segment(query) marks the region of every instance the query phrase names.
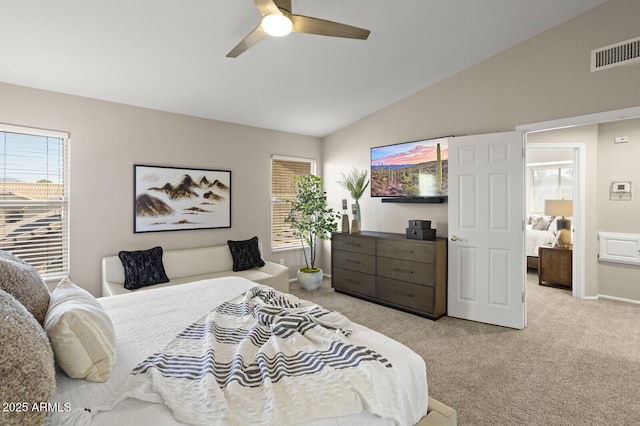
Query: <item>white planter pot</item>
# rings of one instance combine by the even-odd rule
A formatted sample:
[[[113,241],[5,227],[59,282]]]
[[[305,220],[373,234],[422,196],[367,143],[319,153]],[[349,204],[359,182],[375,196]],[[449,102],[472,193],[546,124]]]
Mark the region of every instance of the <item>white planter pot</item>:
[[[298,271],[297,274],[298,281],[302,289],[309,291],[315,290],[319,288],[322,282],[323,278],[323,271],[321,270],[318,272],[304,272]]]

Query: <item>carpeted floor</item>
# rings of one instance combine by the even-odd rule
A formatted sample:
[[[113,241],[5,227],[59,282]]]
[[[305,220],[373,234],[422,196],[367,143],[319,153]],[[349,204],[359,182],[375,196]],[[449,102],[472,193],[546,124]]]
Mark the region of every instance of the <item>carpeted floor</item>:
[[[456,409],[460,425],[640,425],[640,305],[605,300],[595,301],[577,300],[566,290],[538,286],[536,276],[530,273],[528,281],[527,309],[528,325],[524,330],[515,330],[447,317],[434,321],[333,292],[327,278],[319,290],[312,292],[301,290],[296,283],[291,283],[291,293],[342,313],[352,320],[400,341],[422,356],[426,362],[429,392],[431,396]]]

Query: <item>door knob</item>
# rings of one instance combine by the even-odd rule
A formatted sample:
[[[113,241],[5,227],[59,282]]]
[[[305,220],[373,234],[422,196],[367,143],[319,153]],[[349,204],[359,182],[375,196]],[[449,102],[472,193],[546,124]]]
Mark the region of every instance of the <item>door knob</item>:
[[[450,237],[451,241],[457,241],[458,239],[457,235],[455,234],[454,234]]]

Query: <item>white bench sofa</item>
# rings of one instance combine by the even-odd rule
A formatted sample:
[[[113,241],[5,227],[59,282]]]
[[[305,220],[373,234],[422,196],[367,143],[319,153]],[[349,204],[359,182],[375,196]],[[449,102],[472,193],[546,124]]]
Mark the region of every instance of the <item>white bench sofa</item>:
[[[265,260],[265,266],[237,272],[233,271],[233,260],[228,245],[163,251],[163,265],[170,282],[148,286],[135,290],[129,290],[124,288],[125,275],[122,263],[118,256],[111,256],[102,258],[102,296],[108,296],[155,288],[177,285],[207,279],[228,276],[240,276],[261,284],[268,285],[282,292],[289,292],[288,267],[271,262]],[[263,248],[259,244],[260,252]]]

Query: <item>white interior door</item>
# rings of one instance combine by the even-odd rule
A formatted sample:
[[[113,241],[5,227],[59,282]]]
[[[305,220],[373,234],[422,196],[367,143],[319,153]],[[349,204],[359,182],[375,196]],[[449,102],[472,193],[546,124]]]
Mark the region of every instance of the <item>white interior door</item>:
[[[448,159],[449,204],[448,211],[449,232],[448,287],[448,316],[520,329],[526,326],[524,250],[524,145],[522,132],[502,133],[449,138]]]

